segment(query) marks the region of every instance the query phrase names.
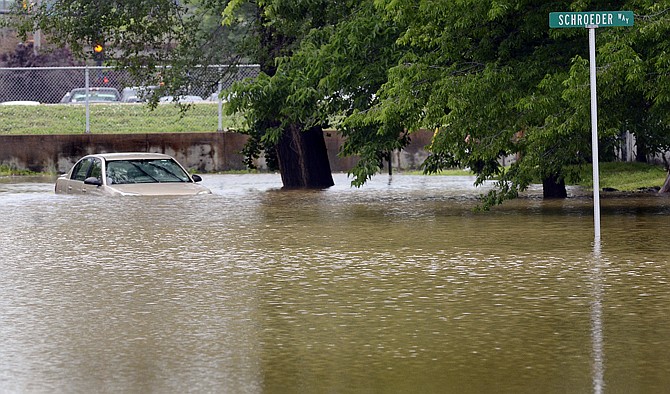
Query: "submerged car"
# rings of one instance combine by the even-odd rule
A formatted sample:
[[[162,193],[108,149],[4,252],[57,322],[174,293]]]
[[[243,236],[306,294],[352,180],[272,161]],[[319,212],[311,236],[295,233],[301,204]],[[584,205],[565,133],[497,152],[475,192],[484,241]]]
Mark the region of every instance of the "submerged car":
[[[172,156],[156,153],[106,153],[83,156],[67,173],[60,176],[56,181],[55,192],[59,194],[82,194],[122,196],[131,195],[139,196],[162,195],[192,195],[211,194],[210,189],[196,183],[203,179],[198,175],[191,175]]]

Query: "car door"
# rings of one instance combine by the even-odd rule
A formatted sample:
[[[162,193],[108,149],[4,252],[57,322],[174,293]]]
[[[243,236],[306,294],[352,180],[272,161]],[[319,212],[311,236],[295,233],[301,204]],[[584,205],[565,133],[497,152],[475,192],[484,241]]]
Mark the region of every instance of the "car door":
[[[69,194],[100,194],[99,186],[95,185],[85,184],[84,180],[90,177],[94,177],[100,180],[102,179],[102,164],[100,158],[84,158],[77,163],[73,169],[69,180],[67,184],[65,192]]]
[[[93,194],[97,195],[102,194],[101,187],[103,183],[102,164],[102,160],[98,158],[91,158],[91,163],[90,168],[87,175],[85,179],[88,178],[94,178],[100,183],[97,185],[84,183],[83,187],[82,192],[88,194]]]
[[[84,183],[83,182],[90,168],[92,162],[91,162],[90,158],[84,158],[77,162],[73,168],[70,174],[70,178],[65,183],[65,190],[61,190],[68,194],[80,194],[82,191]]]

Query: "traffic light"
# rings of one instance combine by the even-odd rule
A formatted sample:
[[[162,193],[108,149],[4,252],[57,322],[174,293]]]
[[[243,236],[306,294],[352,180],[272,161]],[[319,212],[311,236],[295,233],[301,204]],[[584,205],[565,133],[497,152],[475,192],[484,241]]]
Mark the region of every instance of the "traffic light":
[[[103,60],[104,60],[104,45],[100,43],[96,43],[93,47],[93,54],[94,60],[99,64],[97,65],[101,65]]]

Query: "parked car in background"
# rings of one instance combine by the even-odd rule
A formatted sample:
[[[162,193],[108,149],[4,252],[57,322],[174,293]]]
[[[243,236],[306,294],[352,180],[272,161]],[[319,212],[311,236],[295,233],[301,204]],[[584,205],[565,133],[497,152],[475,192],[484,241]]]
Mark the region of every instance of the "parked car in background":
[[[121,102],[121,96],[119,92],[116,88],[102,87],[88,87],[88,99],[89,103],[116,103]],[[63,103],[86,103],[86,88],[75,88],[64,95],[60,102]]]
[[[219,93],[218,93],[214,92],[216,93],[211,93],[209,97],[205,100],[211,102],[216,102],[218,103],[220,98],[219,97]],[[221,100],[223,103],[227,103],[228,101],[228,97],[222,97]]]
[[[183,95],[176,98],[173,96],[164,96],[159,98],[159,103],[165,104],[166,103],[172,103],[176,102],[181,103],[195,103],[204,101],[202,97],[193,95]]]
[[[219,93],[213,92],[215,93],[211,93],[207,98],[206,101],[214,102],[218,102],[219,100]],[[226,95],[222,95],[221,100],[224,104],[230,101],[230,99],[236,97],[232,95],[235,93],[229,93]]]
[[[154,92],[158,87],[156,86],[136,86],[134,87],[126,87],[122,89],[121,96],[121,101],[125,103],[129,103],[148,102]]]
[[[36,101],[24,100],[21,100],[17,101],[8,101],[0,103],[0,105],[7,106],[29,106],[40,105],[40,102]]]
[[[107,153],[83,156],[67,173],[60,176],[55,182],[55,194],[80,194],[122,196],[191,195],[211,194],[210,189],[196,183],[203,179],[197,175],[191,175],[172,156],[156,153]]]

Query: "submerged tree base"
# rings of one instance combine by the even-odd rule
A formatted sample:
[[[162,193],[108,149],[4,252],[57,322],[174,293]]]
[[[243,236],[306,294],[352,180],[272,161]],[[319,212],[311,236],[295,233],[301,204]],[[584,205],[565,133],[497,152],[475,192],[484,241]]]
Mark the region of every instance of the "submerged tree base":
[[[543,198],[548,199],[556,199],[567,198],[567,193],[565,181],[562,177],[559,180],[557,176],[549,176],[543,180]]]
[[[277,156],[284,189],[325,189],[334,185],[322,127],[314,127],[308,130],[304,131],[296,125],[292,125],[283,133],[277,146]]]

